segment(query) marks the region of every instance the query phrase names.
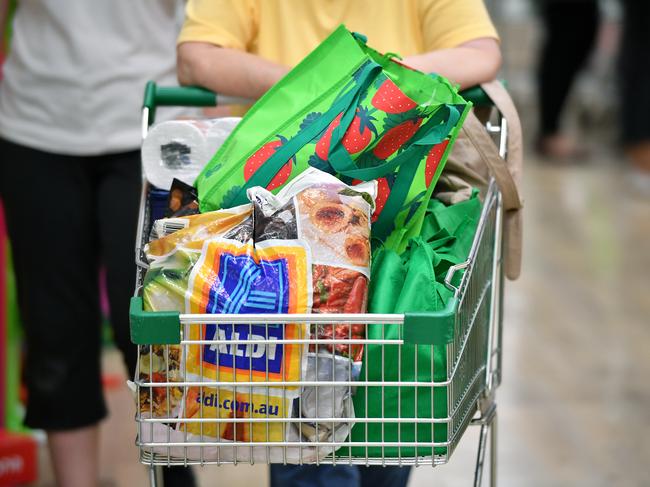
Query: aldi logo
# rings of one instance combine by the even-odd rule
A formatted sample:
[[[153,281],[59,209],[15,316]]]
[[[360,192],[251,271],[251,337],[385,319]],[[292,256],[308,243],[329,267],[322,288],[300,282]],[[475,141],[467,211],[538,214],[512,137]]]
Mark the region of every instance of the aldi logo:
[[[283,353],[283,346],[276,343],[263,343],[264,340],[274,341],[283,339],[283,327],[278,325],[269,325],[268,329],[263,325],[206,325],[205,340],[211,340],[215,339],[232,341],[245,340],[249,343],[228,343],[205,345],[204,356],[204,361],[222,367],[263,372],[267,370],[271,373],[280,374],[282,365]]]
[[[252,255],[240,255],[220,254],[217,277],[211,287],[206,312],[212,314],[218,313],[231,314],[287,313],[289,306],[289,294],[291,286],[289,264],[287,259],[281,258],[269,261],[263,260],[256,262]]]
[[[297,241],[271,240],[255,244],[223,239],[215,239],[204,243],[202,256],[193,269],[189,279],[187,309],[189,313],[228,314],[278,314],[309,313],[311,306],[311,257],[309,248]],[[284,344],[276,342],[285,339],[300,339],[308,336],[307,324],[210,324],[201,326],[190,326],[190,339],[217,340],[225,342],[188,347],[187,371],[198,376],[216,378],[218,373],[221,381],[293,381],[298,380],[306,350],[304,344]]]

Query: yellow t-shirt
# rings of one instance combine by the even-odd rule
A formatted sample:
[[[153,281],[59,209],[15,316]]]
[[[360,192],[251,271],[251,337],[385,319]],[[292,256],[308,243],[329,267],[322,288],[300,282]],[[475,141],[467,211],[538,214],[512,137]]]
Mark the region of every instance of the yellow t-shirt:
[[[344,23],[348,29],[367,35],[369,45],[381,52],[394,52],[404,57],[433,50],[454,47],[464,42],[482,37],[499,38],[482,0],[188,0],[185,22],[177,42],[199,41],[246,51],[288,66],[294,66],[340,24]]]

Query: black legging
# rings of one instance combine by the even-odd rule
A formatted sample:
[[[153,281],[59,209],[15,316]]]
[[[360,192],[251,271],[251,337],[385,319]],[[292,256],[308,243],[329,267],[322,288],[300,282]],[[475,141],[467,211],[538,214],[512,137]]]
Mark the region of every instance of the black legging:
[[[546,37],[542,50],[538,74],[539,78],[540,128],[541,135],[551,135],[558,132],[561,113],[565,102],[576,76],[585,63],[593,47],[599,25],[600,15],[597,0],[545,0],[541,8],[543,21],[546,29]]]
[[[641,142],[650,142],[650,2],[646,0],[622,0],[624,11],[624,19],[622,40],[620,56],[621,90],[621,117],[622,136],[624,144],[633,144]]]

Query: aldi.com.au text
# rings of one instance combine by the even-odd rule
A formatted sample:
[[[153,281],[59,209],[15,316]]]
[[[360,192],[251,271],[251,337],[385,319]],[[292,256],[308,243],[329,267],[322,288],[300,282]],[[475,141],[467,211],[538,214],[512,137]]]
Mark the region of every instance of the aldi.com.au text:
[[[203,396],[199,395],[196,399],[196,402],[200,404],[202,402],[204,406],[239,412],[261,415],[278,416],[280,406],[268,404],[266,402],[262,402],[235,400],[228,398],[220,401],[217,394],[211,393]]]

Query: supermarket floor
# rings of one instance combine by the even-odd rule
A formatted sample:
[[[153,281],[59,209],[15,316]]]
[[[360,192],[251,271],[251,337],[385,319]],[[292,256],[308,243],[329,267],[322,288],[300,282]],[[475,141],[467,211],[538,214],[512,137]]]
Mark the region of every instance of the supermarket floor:
[[[632,178],[622,170],[619,161],[601,155],[602,159],[583,166],[559,167],[528,159],[526,178],[526,221],[524,273],[519,281],[507,285],[505,324],[504,382],[498,393],[499,415],[499,486],[567,486],[647,486],[650,475],[650,431],[650,391],[649,384],[650,304],[650,194],[634,194]],[[132,401],[126,389],[118,385],[106,391],[111,415],[103,425],[102,448],[102,477],[104,486],[127,487],[147,485],[145,469],[137,463],[137,449],[133,446],[134,430]],[[470,428],[448,465],[434,469],[422,467],[413,472],[410,486],[471,486],[477,431]],[[215,467],[199,470],[200,485],[267,485],[267,469],[263,466]],[[47,457],[43,455],[40,487],[53,485]],[[113,351],[104,356],[108,370],[119,371],[120,361]]]

